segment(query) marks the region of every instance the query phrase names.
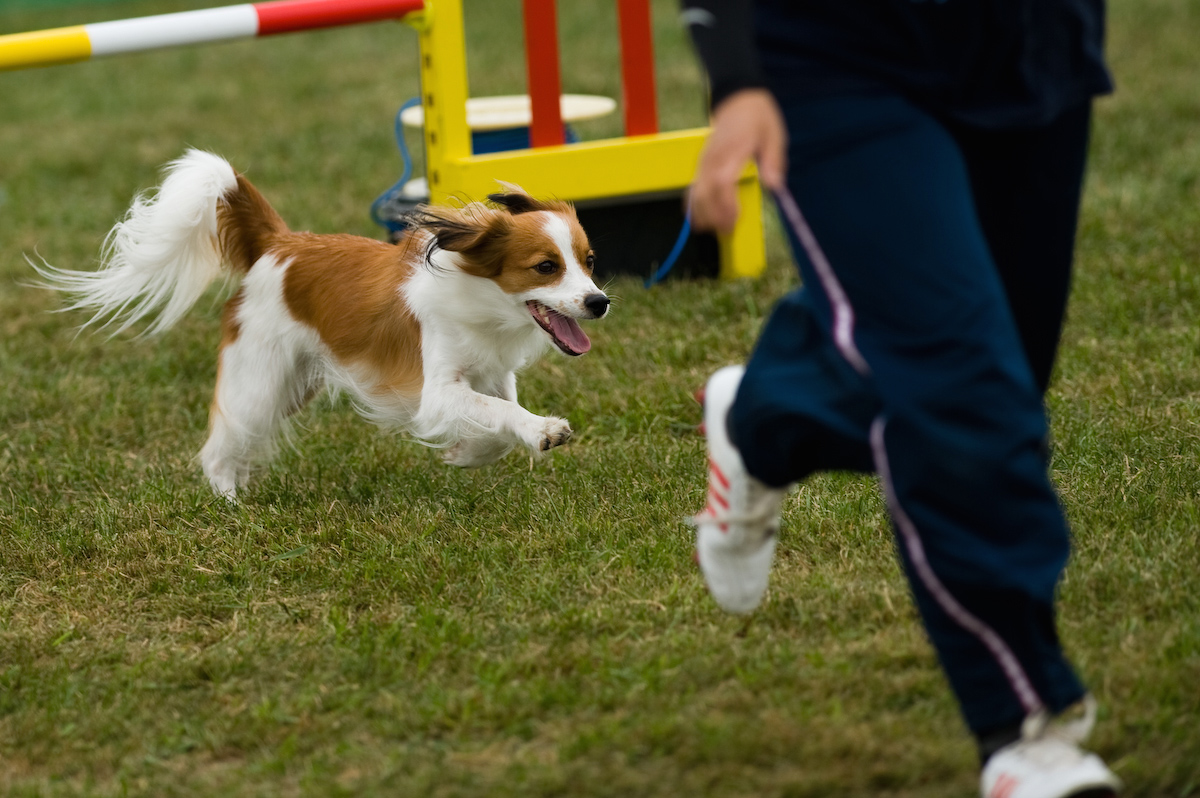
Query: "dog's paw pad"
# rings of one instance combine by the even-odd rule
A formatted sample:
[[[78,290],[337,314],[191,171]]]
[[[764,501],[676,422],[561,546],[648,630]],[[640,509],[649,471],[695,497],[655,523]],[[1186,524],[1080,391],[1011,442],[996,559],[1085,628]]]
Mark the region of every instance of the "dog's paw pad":
[[[544,452],[556,447],[566,444],[570,439],[572,435],[572,431],[569,425],[566,421],[559,419],[550,419],[543,430],[543,436],[540,443],[540,450]]]

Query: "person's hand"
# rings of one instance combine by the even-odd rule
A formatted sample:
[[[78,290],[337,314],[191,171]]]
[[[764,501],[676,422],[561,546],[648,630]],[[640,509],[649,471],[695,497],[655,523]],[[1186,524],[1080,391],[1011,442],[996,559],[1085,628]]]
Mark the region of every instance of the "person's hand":
[[[693,227],[700,231],[713,230],[722,233],[731,233],[738,216],[737,184],[747,162],[753,160],[758,164],[760,182],[772,192],[783,186],[786,169],[786,128],[779,108],[771,94],[765,89],[744,89],[730,95],[719,104],[713,115],[710,135],[701,154],[689,196]]]

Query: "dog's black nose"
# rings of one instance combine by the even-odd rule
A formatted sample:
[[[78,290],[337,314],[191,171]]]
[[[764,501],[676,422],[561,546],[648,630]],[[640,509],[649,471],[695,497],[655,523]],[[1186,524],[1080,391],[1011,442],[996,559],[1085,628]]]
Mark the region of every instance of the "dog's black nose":
[[[603,294],[592,294],[585,298],[583,302],[588,311],[591,312],[593,318],[599,318],[605,315],[610,303],[609,298]]]

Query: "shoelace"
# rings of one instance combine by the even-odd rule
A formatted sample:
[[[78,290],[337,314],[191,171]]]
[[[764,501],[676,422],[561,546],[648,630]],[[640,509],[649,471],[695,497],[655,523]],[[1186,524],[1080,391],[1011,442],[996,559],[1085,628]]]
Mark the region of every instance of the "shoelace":
[[[1021,740],[1027,742],[1051,737],[1073,744],[1081,743],[1090,733],[1095,723],[1097,712],[1097,700],[1089,693],[1082,699],[1083,713],[1080,717],[1068,720],[1053,718],[1044,710],[1029,715],[1022,724]]]
[[[777,500],[766,491],[762,491],[758,495],[749,497],[747,502],[750,506],[747,511],[739,513],[732,512],[726,507],[719,509],[711,500],[706,508],[698,514],[686,518],[685,522],[694,527],[702,523],[717,523],[722,527],[722,531],[727,531],[729,525],[734,524],[752,525],[757,524],[769,525],[774,518],[779,515],[782,499]]]
[[[1052,718],[1043,710],[1029,715],[1022,724],[1021,738],[1011,746],[1022,758],[1036,762],[1045,767],[1054,768],[1076,763],[1086,755],[1077,747],[1089,734],[1095,723],[1097,703],[1090,694],[1083,698],[1083,716],[1074,719]],[[993,795],[1006,794],[997,781],[998,792],[993,790]]]
[[[1073,719],[1052,718],[1043,710],[1027,717],[1022,726],[1020,739],[1009,747],[1017,759],[1008,762],[1007,768],[994,775],[988,794],[989,798],[1008,798],[1030,776],[1029,765],[1035,765],[1043,775],[1077,767],[1087,755],[1077,746],[1090,732],[1095,722],[1097,703],[1090,694],[1083,698],[1083,716]]]
[[[695,515],[686,517],[684,522],[693,527],[703,523],[715,522],[723,526],[731,524],[753,524],[766,523],[772,516],[768,509],[755,515],[727,513],[718,515],[709,508]]]

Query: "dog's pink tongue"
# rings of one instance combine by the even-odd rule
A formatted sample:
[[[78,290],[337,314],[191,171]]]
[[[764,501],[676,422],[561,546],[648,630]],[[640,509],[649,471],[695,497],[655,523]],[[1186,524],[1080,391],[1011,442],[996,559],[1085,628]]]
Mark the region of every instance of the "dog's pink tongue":
[[[552,332],[557,341],[574,355],[581,355],[590,350],[591,343],[588,337],[583,331],[576,320],[548,309],[547,315]]]

